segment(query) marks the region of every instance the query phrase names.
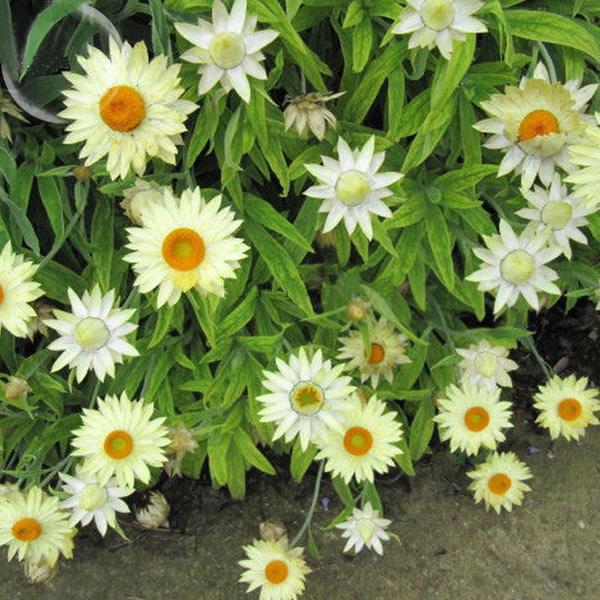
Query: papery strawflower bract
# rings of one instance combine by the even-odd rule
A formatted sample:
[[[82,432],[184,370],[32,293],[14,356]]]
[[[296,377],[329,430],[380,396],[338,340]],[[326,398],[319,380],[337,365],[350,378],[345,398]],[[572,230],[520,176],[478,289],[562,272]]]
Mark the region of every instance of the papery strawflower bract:
[[[80,468],[74,477],[64,473],[58,473],[63,482],[63,490],[70,496],[61,502],[61,508],[71,511],[70,524],[74,526],[79,523],[83,526],[87,525],[93,520],[101,536],[106,536],[108,526],[115,528],[116,522],[116,513],[130,513],[129,508],[122,498],[130,495],[134,492],[133,488],[118,487],[116,479],[110,479],[104,484],[100,484],[96,476],[82,473]]]
[[[424,48],[433,49],[436,45],[443,57],[449,60],[452,56],[454,40],[459,41],[465,41],[467,33],[483,33],[488,31],[485,24],[473,16],[485,3],[478,0],[407,0],[407,7],[396,24],[392,27],[391,32],[395,34],[411,34],[408,44],[409,48]]]
[[[348,233],[352,234],[358,224],[369,241],[373,237],[371,213],[384,217],[392,216],[392,212],[382,200],[393,195],[387,186],[394,184],[404,176],[400,173],[394,172],[378,173],[385,158],[385,152],[374,153],[375,138],[371,136],[361,149],[352,150],[345,140],[340,137],[337,144],[338,160],[322,156],[322,165],[312,164],[305,164],[306,170],[319,181],[319,185],[311,186],[304,192],[306,196],[323,200],[318,212],[328,213],[323,232],[329,232],[343,219]]]
[[[517,215],[534,223],[538,231],[543,231],[550,227],[550,234],[548,238],[548,245],[559,247],[564,255],[570,259],[572,255],[570,240],[587,245],[587,238],[578,228],[588,225],[588,221],[585,217],[595,212],[594,208],[586,208],[580,198],[568,193],[567,186],[563,184],[559,175],[556,173],[551,186],[548,190],[536,185],[532,190],[522,190],[522,193],[528,202],[529,206],[516,212]]]
[[[487,248],[474,248],[473,253],[483,261],[480,269],[466,277],[467,280],[477,282],[480,291],[489,291],[496,290],[496,297],[494,305],[494,313],[498,313],[504,306],[513,307],[521,294],[534,310],[539,310],[540,305],[537,293],[541,291],[550,294],[560,295],[562,291],[552,282],[558,279],[558,274],[552,269],[544,265],[562,254],[562,249],[557,246],[548,247],[547,243],[550,233],[549,229],[537,232],[535,226],[528,226],[518,237],[506,221],[501,220],[499,226],[499,235],[482,236]]]
[[[592,388],[588,388],[588,379],[584,377],[578,379],[574,374],[563,379],[555,375],[545,384],[540,386],[534,397],[534,408],[539,412],[536,423],[549,430],[552,440],[562,436],[568,439],[579,440],[584,434],[586,428],[590,425],[596,425],[600,423],[599,419],[594,413],[600,410],[599,390]]]
[[[494,453],[487,457],[485,462],[478,464],[474,470],[467,472],[467,476],[474,480],[469,486],[469,490],[474,491],[474,497],[476,504],[483,500],[487,511],[491,507],[499,514],[502,508],[510,512],[514,505],[521,505],[525,493],[532,489],[524,482],[532,477],[531,473],[527,465],[518,459],[514,452],[507,453]]]
[[[82,427],[73,432],[72,455],[86,459],[81,468],[83,474],[96,475],[99,483],[104,486],[114,475],[120,487],[133,488],[135,479],[139,479],[143,483],[148,483],[150,479],[150,467],[161,467],[166,461],[166,447],[170,442],[164,422],[164,417],[152,418],[154,411],[154,404],[145,404],[141,401],[131,401],[124,392],[120,397],[110,396],[99,400],[97,409],[83,408]]]
[[[497,387],[512,387],[511,377],[508,373],[518,368],[517,363],[508,358],[509,350],[501,346],[493,346],[486,340],[481,340],[478,344],[472,345],[467,348],[459,348],[455,351],[464,359],[458,365],[461,372],[461,380],[493,390]]]
[[[347,518],[344,522],[336,525],[336,528],[341,529],[343,538],[347,538],[347,542],[343,551],[347,552],[353,549],[356,555],[366,546],[369,549],[373,549],[377,554],[382,555],[383,551],[382,541],[386,541],[391,539],[385,530],[391,523],[391,521],[380,517],[378,510],[374,510],[370,502],[367,502],[362,509],[354,508],[351,516]]]
[[[275,541],[269,541],[255,540],[252,545],[243,546],[247,558],[238,563],[245,569],[240,578],[240,582],[249,584],[247,592],[260,588],[260,600],[295,600],[303,593],[305,585],[305,576],[312,571],[306,564],[303,558],[303,548],[289,548],[287,536]]]
[[[162,203],[151,203],[145,208],[142,227],[127,228],[129,242],[126,247],[132,251],[122,259],[132,264],[136,275],[135,284],[145,295],[158,287],[157,307],[176,304],[182,293],[194,288],[203,295],[212,294],[224,297],[224,280],[235,278],[235,271],[249,249],[241,239],[232,236],[242,223],[229,207],[222,207],[222,196],[218,195],[209,201],[205,201],[199,188],[184,190],[180,199],[176,198],[170,190],[166,190]]]
[[[122,192],[124,197],[120,204],[126,215],[135,225],[143,225],[143,215],[148,206],[155,204],[161,204],[165,196],[171,190],[166,186],[160,186],[155,182],[136,179],[134,186],[126,189]]]
[[[308,357],[303,347],[297,354],[291,355],[287,363],[276,357],[277,372],[263,371],[264,378],[263,385],[270,393],[261,395],[256,398],[262,406],[259,415],[262,422],[274,422],[277,426],[272,439],[276,440],[283,436],[287,443],[298,435],[302,449],[307,450],[309,442],[314,442],[323,435],[325,429],[338,426],[339,412],[345,405],[349,396],[356,388],[351,383],[351,378],[340,374],[344,371],[344,364],[333,366],[330,360],[323,360],[322,350],[317,350],[312,358]]]
[[[0,254],[0,331],[3,327],[16,337],[26,337],[28,332],[27,324],[36,314],[30,303],[40,297],[43,293],[40,284],[31,280],[38,267],[31,262],[25,260],[23,256],[14,253],[10,242],[6,242]]]
[[[38,487],[32,487],[26,492],[17,491],[0,497],[0,545],[8,545],[8,559],[11,560],[16,554],[19,560],[28,559],[37,562],[44,560],[52,567],[61,553],[65,558],[71,558],[73,551],[73,538],[77,531],[69,524],[69,515],[60,509],[58,498],[49,496]]]
[[[521,175],[521,188],[530,189],[537,176],[547,186],[551,185],[557,166],[571,174],[576,168],[569,156],[568,147],[580,140],[585,131],[586,125],[570,89],[559,83],[552,84],[541,78],[523,78],[520,87],[507,86],[503,94],[495,94],[488,100],[481,103],[482,108],[492,117],[480,121],[473,126],[478,130],[492,135],[484,145],[486,148],[502,150],[505,154],[498,171],[498,178],[513,171]]]
[[[394,372],[398,365],[407,364],[413,361],[406,355],[407,337],[395,331],[393,327],[382,318],[377,321],[370,319],[367,323],[369,342],[369,347],[365,347],[365,340],[363,334],[360,330],[352,330],[349,335],[339,339],[342,346],[336,358],[347,362],[346,369],[350,371],[359,368],[362,383],[371,378],[371,385],[376,389],[381,375],[391,384],[394,377]]]
[[[212,5],[212,23],[199,18],[196,25],[185,23],[175,23],[175,27],[179,34],[194,45],[183,53],[180,59],[200,65],[198,72],[202,75],[198,85],[198,95],[207,94],[219,81],[227,93],[233,88],[245,102],[250,102],[251,90],[248,77],[263,80],[267,79],[267,75],[261,63],[265,58],[261,50],[272,42],[280,34],[272,29],[256,30],[257,18],[253,15],[247,15],[247,0],[235,0],[229,14],[221,0],[213,0]]]
[[[52,342],[47,348],[62,352],[51,368],[56,371],[67,365],[76,370],[76,379],[80,383],[89,371],[93,370],[99,380],[104,381],[106,374],[114,378],[115,364],[123,362],[123,356],[139,356],[138,350],[124,338],[137,329],[137,325],[129,321],[136,309],[120,309],[115,306],[115,290],[110,290],[106,295],[102,294],[99,287],[95,286],[91,293],[86,290],[80,299],[70,287],[67,292],[71,305],[71,313],[56,309],[53,311],[56,318],[45,320],[46,325],[59,333],[60,337]]]
[[[354,393],[341,413],[338,427],[329,429],[325,433],[317,442],[319,451],[314,460],[325,460],[325,472],[331,472],[333,477],[340,476],[347,484],[354,477],[357,482],[368,481],[373,482],[375,473],[386,473],[394,463],[394,458],[403,452],[397,445],[402,436],[402,428],[393,411],[387,411],[384,403],[373,396],[365,403]]]
[[[333,113],[326,108],[326,103],[343,95],[346,92],[340,92],[331,94],[320,92],[312,92],[287,99],[287,106],[283,112],[285,128],[286,132],[293,126],[300,136],[305,136],[309,129],[313,133],[318,140],[322,140],[325,135],[327,124],[329,124],[332,128],[336,126],[336,119]]]
[[[444,398],[438,400],[439,413],[433,418],[437,424],[441,441],[449,441],[451,452],[462,451],[469,455],[476,455],[482,447],[495,450],[497,443],[505,440],[504,430],[511,427],[510,416],[510,402],[500,401],[500,389],[490,390],[484,387],[463,382],[460,387],[451,384],[446,390]]]
[[[600,126],[593,125],[587,128],[584,137],[576,143],[569,147],[570,156],[573,163],[580,168],[569,175],[566,181],[574,185],[574,191],[576,195],[584,199],[587,206],[597,209],[600,204]],[[600,125],[600,113],[596,113],[595,118],[598,124]]]
[[[177,145],[182,143],[181,134],[186,131],[186,117],[198,107],[194,103],[180,99],[184,91],[180,85],[179,64],[168,66],[166,56],[160,55],[149,61],[145,42],[139,42],[132,48],[126,41],[120,48],[114,38],[109,39],[110,55],[106,55],[96,48],[88,46],[88,57],[78,57],[78,61],[85,73],[63,72],[65,77],[73,87],[64,91],[66,109],[59,114],[71,122],[66,128],[69,133],[64,139],[67,144],[85,143],[78,156],[85,159],[85,165],[90,166],[107,155],[107,169],[112,179],[126,178],[132,166],[137,175],[143,175],[148,158],[156,157],[170,164],[176,164]]]

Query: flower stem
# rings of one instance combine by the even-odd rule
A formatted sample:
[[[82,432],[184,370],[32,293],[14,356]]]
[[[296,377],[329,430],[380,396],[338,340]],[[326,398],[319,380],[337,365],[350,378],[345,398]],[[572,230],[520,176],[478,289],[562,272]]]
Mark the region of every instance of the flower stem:
[[[324,463],[323,459],[320,463],[316,478],[312,499],[309,509],[304,522],[302,526],[292,541],[290,547],[296,546],[301,540],[311,523],[316,507],[319,495],[324,467]]]
[[[541,369],[545,375],[548,379],[552,378],[554,374],[553,371],[546,361],[542,358],[538,351],[534,341],[529,337],[522,339],[522,344],[534,357],[538,363]]]

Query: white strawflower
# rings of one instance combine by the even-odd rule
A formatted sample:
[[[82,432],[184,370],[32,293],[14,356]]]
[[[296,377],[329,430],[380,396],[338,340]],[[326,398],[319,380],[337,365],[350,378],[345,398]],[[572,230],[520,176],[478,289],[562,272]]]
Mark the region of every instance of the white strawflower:
[[[467,476],[474,480],[469,486],[469,490],[474,491],[474,497],[476,504],[483,500],[487,511],[491,507],[499,514],[502,508],[510,512],[514,505],[521,505],[525,493],[532,489],[524,482],[532,477],[531,473],[527,465],[518,459],[513,452],[492,454],[482,463],[476,466],[474,470],[467,472]]]
[[[28,323],[36,314],[30,303],[42,295],[43,291],[38,283],[31,280],[38,267],[31,262],[25,260],[23,256],[16,254],[12,251],[11,243],[7,241],[0,254],[0,331],[3,326],[13,335],[17,337],[27,337]]]
[[[85,73],[63,72],[65,77],[73,87],[64,91],[66,108],[58,115],[73,122],[67,126],[66,144],[85,142],[79,156],[86,159],[84,164],[88,167],[107,155],[107,169],[112,179],[125,178],[132,167],[139,177],[144,174],[148,157],[157,157],[170,164],[176,164],[177,144],[182,144],[181,133],[186,131],[185,123],[187,116],[197,108],[194,103],[180,99],[184,91],[180,84],[179,64],[169,66],[165,55],[160,55],[149,61],[145,42],[139,42],[132,48],[126,41],[120,48],[114,38],[109,39],[110,56],[107,56],[98,49],[88,46],[88,57],[76,57]]]
[[[354,477],[357,482],[374,481],[374,473],[386,473],[394,463],[394,458],[403,452],[397,445],[402,436],[402,428],[394,412],[385,410],[385,404],[374,396],[363,403],[356,393],[350,399],[340,416],[338,427],[327,430],[317,443],[319,451],[314,460],[325,460],[325,471],[331,472],[333,477],[340,476],[347,484]]]
[[[161,186],[152,181],[146,181],[142,179],[136,179],[134,186],[130,187],[123,191],[124,198],[120,203],[126,215],[135,225],[143,225],[143,214],[149,205],[162,203],[164,196],[170,189],[166,186]]]
[[[497,387],[512,387],[511,377],[508,373],[518,368],[517,363],[509,359],[509,350],[501,346],[493,346],[486,340],[482,340],[478,344],[469,346],[469,348],[460,348],[455,351],[464,359],[458,365],[461,372],[461,379],[469,383],[482,386],[493,391]]]
[[[305,576],[312,571],[303,560],[303,548],[289,548],[286,536],[274,541],[255,540],[252,544],[243,547],[247,557],[238,563],[245,569],[240,578],[240,582],[249,584],[247,592],[260,588],[260,600],[295,600],[303,593],[305,586]]]
[[[148,293],[158,287],[157,304],[159,308],[165,304],[175,305],[183,293],[195,288],[202,294],[215,294],[222,297],[225,293],[224,286],[225,280],[236,278],[235,272],[248,250],[248,246],[232,234],[241,226],[242,220],[236,220],[234,212],[228,207],[222,207],[222,196],[218,195],[207,203],[202,196],[199,188],[184,191],[179,200],[170,191],[166,191],[162,203],[152,203],[145,209],[142,227],[127,228],[129,242],[126,247],[132,251],[124,256],[124,260],[131,263],[137,276],[135,282],[142,293]]]
[[[390,217],[392,212],[382,200],[393,195],[388,186],[394,184],[404,176],[400,173],[394,172],[378,173],[385,159],[385,152],[374,153],[375,138],[371,136],[361,149],[352,150],[345,140],[340,137],[337,144],[338,160],[322,156],[322,165],[312,164],[305,164],[305,168],[319,181],[319,185],[312,186],[304,192],[306,196],[323,200],[318,212],[328,213],[323,232],[331,231],[343,219],[348,233],[352,235],[357,223],[368,239],[373,239],[371,213],[384,217]]]
[[[169,523],[168,519],[170,512],[170,506],[164,495],[159,492],[155,491],[150,494],[148,504],[142,509],[136,510],[135,514],[136,520],[142,527],[149,529],[169,528]]]
[[[554,246],[550,247],[546,246],[550,231],[536,231],[535,226],[528,226],[518,237],[507,222],[500,220],[499,235],[482,236],[487,248],[474,248],[473,253],[483,261],[481,268],[468,276],[466,280],[477,282],[479,291],[489,291],[496,290],[496,297],[494,305],[494,313],[498,313],[504,306],[513,307],[521,295],[534,310],[539,310],[540,306],[537,292],[560,295],[561,291],[553,282],[558,279],[558,274],[552,269],[544,265],[563,253],[560,247]]]
[[[115,306],[115,291],[111,290],[103,296],[99,287],[95,286],[91,293],[86,290],[80,299],[72,289],[68,288],[68,296],[71,303],[71,313],[54,309],[55,319],[46,320],[46,325],[59,333],[60,337],[49,344],[48,349],[62,352],[51,368],[55,372],[67,365],[72,369],[76,369],[76,379],[80,383],[89,371],[93,370],[99,380],[104,381],[106,375],[114,377],[116,364],[123,363],[123,356],[139,356],[138,350],[126,340],[126,336],[137,329],[137,325],[128,321],[136,311],[132,309],[121,310]]]
[[[362,383],[369,379],[373,388],[378,387],[380,375],[384,377],[391,384],[394,377],[394,371],[398,365],[411,363],[411,359],[406,354],[407,336],[398,333],[385,319],[380,318],[378,322],[370,318],[367,322],[369,344],[367,348],[365,345],[365,338],[361,330],[351,330],[348,336],[340,338],[341,348],[337,358],[345,361],[349,359],[345,368],[350,371],[359,368]]]
[[[333,113],[326,108],[326,103],[343,95],[346,92],[339,92],[334,94],[319,92],[312,92],[287,99],[287,106],[283,112],[285,127],[286,131],[293,126],[300,136],[305,136],[309,129],[318,140],[323,140],[326,131],[327,123],[334,129],[336,125],[336,119]]]
[[[179,34],[194,45],[180,56],[183,60],[200,65],[198,71],[201,75],[198,87],[198,95],[207,94],[219,81],[227,93],[233,88],[245,102],[249,102],[251,93],[248,77],[262,80],[267,79],[267,75],[261,63],[265,58],[261,50],[273,41],[280,34],[272,29],[256,30],[257,18],[253,15],[247,15],[247,0],[235,0],[229,14],[222,0],[213,0],[212,5],[212,23],[199,18],[196,25],[185,23],[175,23],[175,27]]]
[[[580,168],[570,174],[566,181],[573,184],[575,193],[579,197],[585,199],[587,206],[596,209],[600,204],[600,127],[594,125],[587,127],[584,137],[569,147],[571,161]],[[600,113],[595,113],[595,119],[600,125]]]
[[[582,200],[574,195],[568,193],[567,186],[563,184],[559,175],[555,174],[551,187],[546,189],[536,185],[533,190],[522,190],[523,195],[528,200],[529,206],[516,212],[516,214],[534,223],[538,231],[551,230],[548,240],[549,246],[558,246],[569,260],[572,256],[570,240],[587,245],[587,238],[578,228],[588,225],[588,221],[585,217],[595,212],[595,209],[585,207]]]
[[[359,553],[365,546],[369,549],[373,549],[377,554],[382,555],[383,551],[382,541],[386,541],[391,539],[385,530],[391,523],[389,519],[379,518],[379,510],[374,510],[370,502],[367,502],[363,509],[354,508],[352,514],[347,520],[340,524],[336,525],[336,528],[343,530],[342,537],[349,538],[344,548],[344,552],[354,549],[355,554]]]
[[[596,425],[600,422],[594,413],[600,409],[599,393],[597,389],[588,388],[588,379],[584,377],[578,379],[574,374],[563,379],[555,375],[546,384],[539,387],[539,391],[534,395],[534,406],[540,413],[536,420],[539,425],[549,430],[552,439],[556,439],[562,435],[568,440],[572,439],[577,440],[583,436],[588,425]]]
[[[550,186],[554,177],[556,166],[571,174],[576,168],[569,156],[568,146],[579,141],[585,130],[585,120],[578,109],[571,90],[559,83],[549,83],[546,79],[535,77],[522,79],[520,87],[507,86],[503,94],[495,94],[488,100],[481,103],[482,108],[492,117],[478,122],[473,126],[481,132],[493,134],[483,146],[502,150],[505,154],[498,171],[499,177],[514,171],[521,176],[521,187],[530,189],[538,175],[545,186]]]
[[[291,355],[288,363],[276,357],[277,372],[263,371],[264,378],[263,385],[270,393],[258,396],[256,400],[263,405],[259,413],[261,422],[274,422],[277,426],[272,439],[276,440],[283,436],[287,443],[298,435],[302,449],[307,450],[309,442],[315,442],[327,428],[337,427],[339,412],[345,405],[348,397],[356,388],[350,384],[352,378],[341,375],[345,365],[332,366],[331,360],[324,360],[320,349],[309,359],[303,347],[297,355]]]
[[[26,558],[23,564],[24,570],[24,574],[28,582],[33,585],[44,585],[53,579],[57,573],[59,563],[57,562],[52,566],[49,565],[47,561],[43,559],[36,561]]]
[[[510,416],[511,403],[500,401],[500,389],[490,390],[486,388],[463,382],[460,387],[451,384],[446,390],[444,398],[438,401],[439,413],[433,418],[437,424],[441,441],[449,441],[451,452],[462,451],[469,455],[476,455],[482,447],[494,450],[498,442],[505,441],[504,430],[511,427]]]
[[[64,483],[62,488],[70,497],[61,502],[61,507],[71,512],[70,523],[73,527],[79,523],[85,527],[93,520],[100,534],[105,537],[109,525],[113,529],[116,524],[116,512],[129,513],[129,508],[122,498],[130,495],[134,492],[134,488],[124,488],[117,485],[116,479],[110,479],[105,484],[100,483],[95,475],[83,473],[78,469],[76,478],[65,473],[58,473]]]
[[[453,51],[453,40],[464,41],[467,33],[483,33],[488,31],[485,24],[473,16],[485,3],[478,0],[407,0],[407,7],[390,31],[395,34],[412,34],[408,42],[408,48],[415,48],[419,47],[433,49],[436,45],[444,58],[450,59]]]
[[[68,523],[68,514],[60,510],[58,498],[46,495],[39,487],[32,487],[26,492],[17,492],[4,495],[0,500],[0,545],[8,545],[8,561],[17,555],[19,560],[28,559],[35,563],[45,561],[50,567],[54,566],[60,554],[71,559],[73,550],[73,538],[76,532]]]
[[[165,448],[170,442],[167,436],[167,431],[163,424],[165,417],[153,418],[154,404],[145,404],[141,401],[131,401],[124,392],[120,398],[109,396],[98,401],[98,409],[83,408],[82,426],[73,432],[72,455],[86,458],[80,470],[85,474],[96,475],[100,484],[105,485],[114,475],[120,487],[133,488],[135,479],[147,484],[150,479],[150,467],[161,467],[166,460]]]

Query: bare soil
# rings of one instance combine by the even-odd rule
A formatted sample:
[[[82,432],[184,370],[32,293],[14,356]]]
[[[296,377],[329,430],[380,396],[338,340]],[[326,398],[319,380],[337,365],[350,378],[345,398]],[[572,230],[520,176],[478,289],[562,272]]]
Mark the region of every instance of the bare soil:
[[[465,468],[436,445],[434,453],[418,463],[416,476],[384,479],[378,484],[387,514],[402,543],[388,542],[383,558],[365,551],[357,556],[342,555],[343,542],[336,533],[322,530],[340,506],[327,482],[321,496],[330,499],[328,509],[320,502],[313,531],[323,558],[309,561],[314,571],[308,578],[305,598],[312,600],[421,600],[438,599],[461,600],[596,600],[600,594],[600,428],[592,428],[581,443],[554,442],[533,424],[531,395],[542,378],[536,364],[523,353],[518,357],[522,367],[514,383],[515,427],[505,446],[527,461],[533,471],[532,492],[512,514],[487,513],[481,505],[476,506],[466,490]],[[128,545],[113,534],[103,540],[88,527],[79,536],[74,560],[62,562],[58,576],[45,587],[28,586],[16,561],[0,570],[0,599],[55,600],[198,600],[233,600],[247,597],[238,580],[242,546],[258,536],[258,523],[272,516],[282,519],[292,533],[301,525],[312,491],[313,477],[310,473],[300,486],[288,480],[283,463],[280,478],[251,474],[245,502],[232,501],[225,491],[212,489],[205,481],[166,481],[162,489],[172,504],[171,532],[142,531],[129,524],[124,525],[133,542]],[[535,324],[539,351],[564,374],[572,372],[591,377],[598,386],[600,375],[599,345],[600,319],[591,305],[583,305],[567,317],[555,310]]]

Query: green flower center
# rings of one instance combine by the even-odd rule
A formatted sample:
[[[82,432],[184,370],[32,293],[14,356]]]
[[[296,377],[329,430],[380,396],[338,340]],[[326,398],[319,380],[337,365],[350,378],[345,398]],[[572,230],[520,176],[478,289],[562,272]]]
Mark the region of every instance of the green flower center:
[[[476,357],[474,361],[475,368],[480,375],[487,378],[494,376],[496,372],[497,368],[497,358],[494,354],[487,352],[480,352]]]
[[[85,350],[91,351],[100,349],[107,343],[110,337],[110,331],[102,319],[94,317],[86,317],[79,322],[75,328],[74,336],[78,345]]]
[[[357,525],[357,531],[361,538],[365,543],[369,543],[372,539],[376,532],[376,526],[371,520],[367,519],[360,519]]]
[[[209,54],[215,65],[223,69],[231,69],[239,65],[246,55],[246,48],[240,35],[233,33],[226,32],[215,35],[209,46]]]
[[[324,394],[321,387],[309,381],[304,381],[296,384],[292,389],[290,393],[290,400],[293,410],[297,413],[303,416],[312,416],[321,410],[324,400]]]
[[[365,174],[357,170],[350,170],[341,174],[337,181],[335,189],[337,199],[348,207],[356,206],[362,203],[371,190],[368,179]]]
[[[559,230],[564,228],[571,220],[573,213],[573,208],[569,203],[563,202],[553,202],[548,204],[542,209],[541,218],[543,223],[550,226],[554,230]]]
[[[535,272],[536,268],[536,263],[534,257],[524,250],[519,249],[511,252],[503,259],[500,265],[501,276],[506,281],[514,285],[521,285],[527,282]]]
[[[88,484],[83,490],[80,497],[80,508],[86,511],[92,511],[104,506],[107,500],[107,494],[105,488],[97,484]]]
[[[455,10],[453,0],[427,0],[420,11],[421,17],[425,24],[431,29],[438,31],[445,29],[451,25],[455,16]]]

